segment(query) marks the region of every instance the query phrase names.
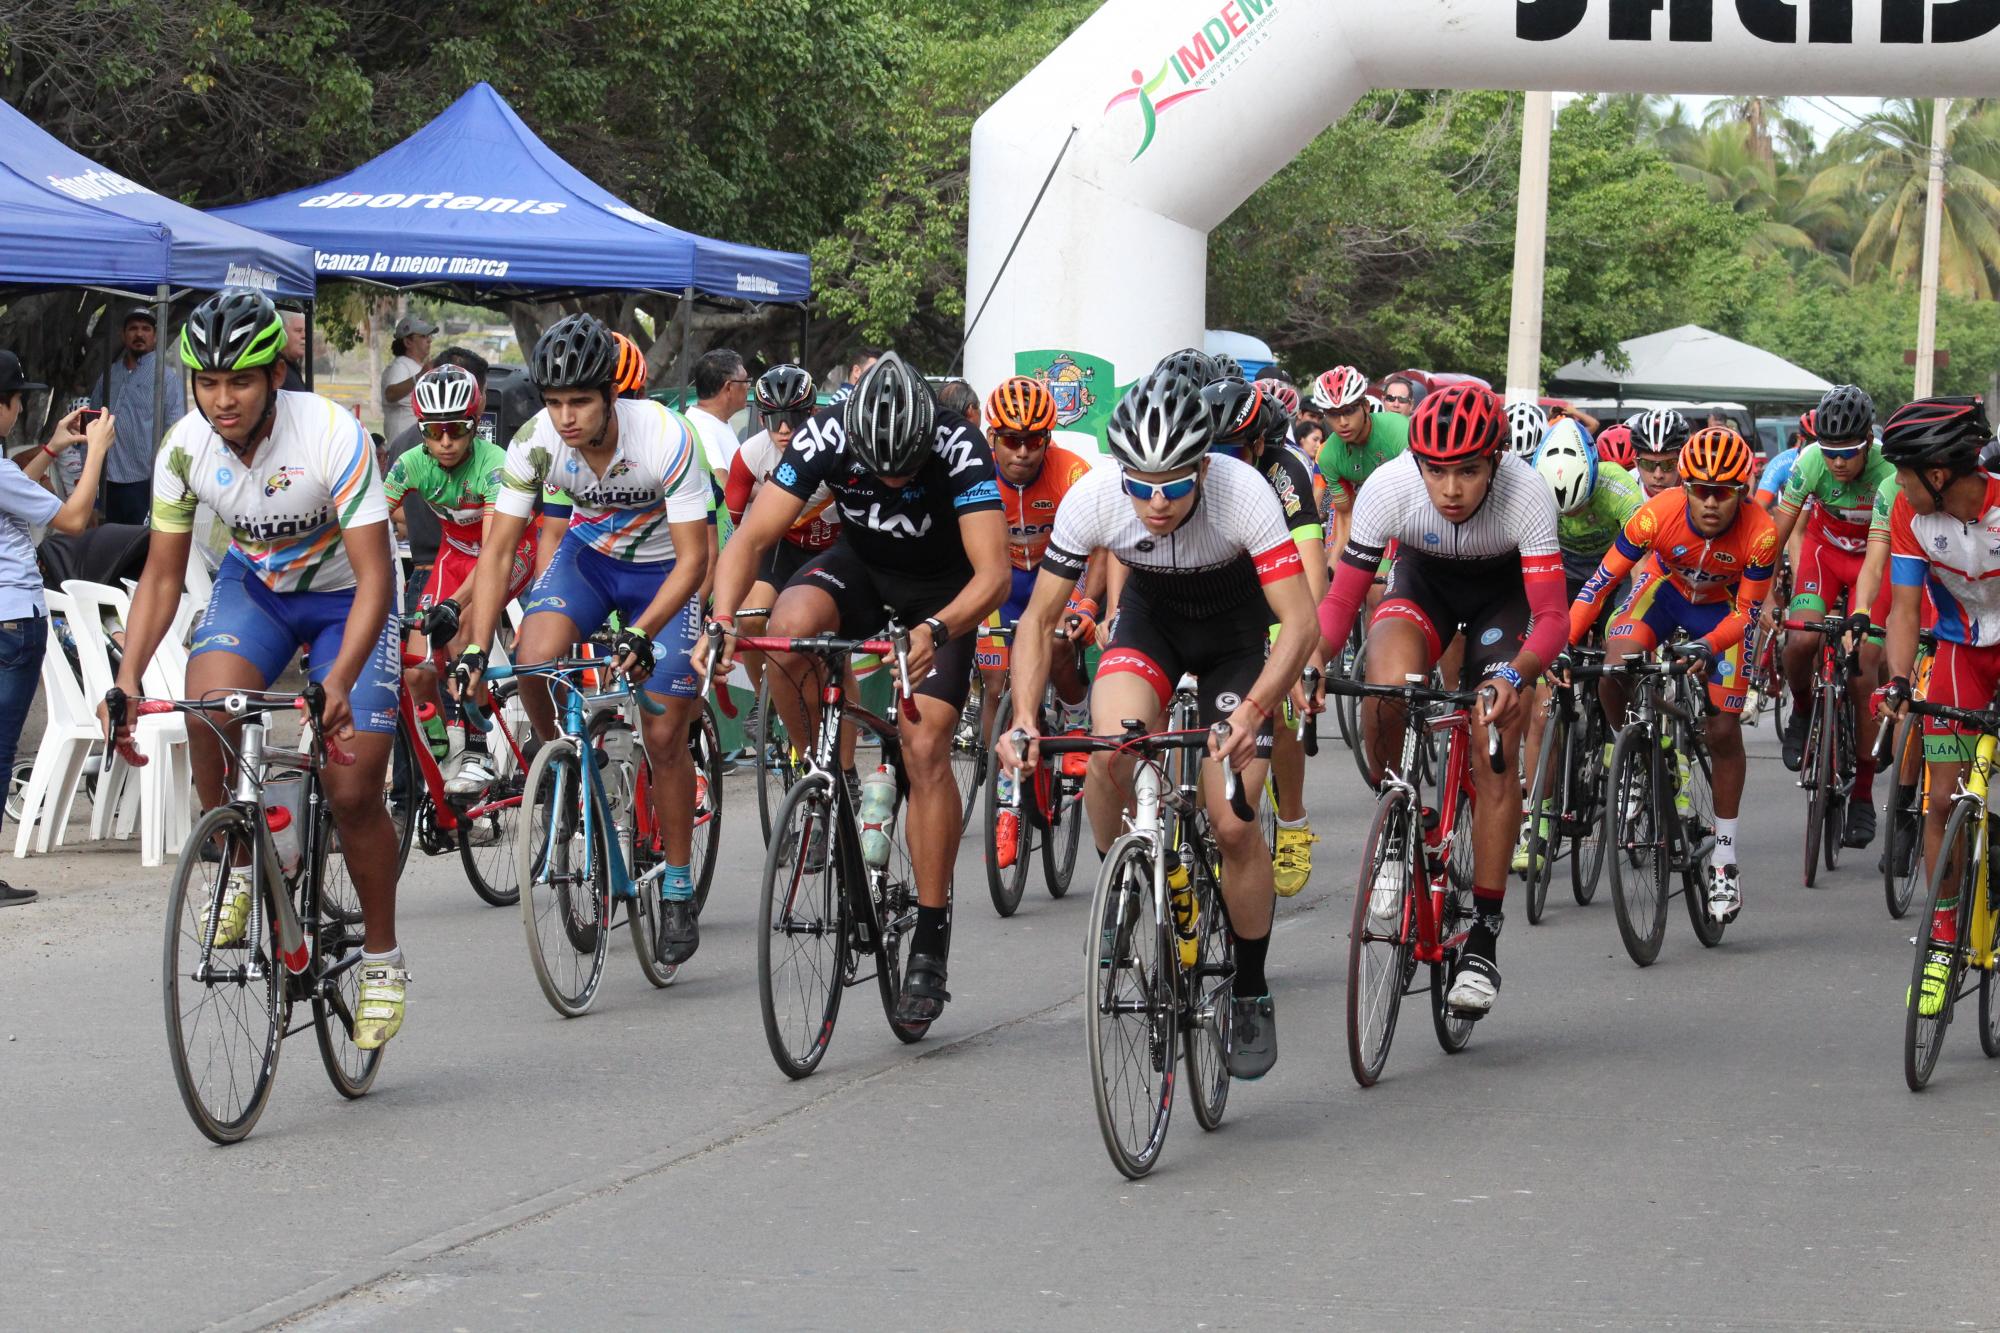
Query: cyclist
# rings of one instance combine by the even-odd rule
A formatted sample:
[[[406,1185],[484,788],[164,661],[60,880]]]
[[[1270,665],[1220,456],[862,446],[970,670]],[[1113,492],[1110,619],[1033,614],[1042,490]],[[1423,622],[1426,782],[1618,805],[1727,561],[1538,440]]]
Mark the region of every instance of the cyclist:
[[[1636,474],[1648,499],[1679,491],[1678,457],[1691,432],[1691,425],[1678,410],[1667,408],[1655,408],[1639,414],[1629,421],[1635,454]]]
[[[1549,413],[1537,402],[1532,400],[1516,400],[1508,403],[1506,409],[1509,436],[1508,452],[1525,460],[1532,459],[1545,435],[1550,423]]]
[[[1091,688],[1092,727],[1100,734],[1118,734],[1128,718],[1156,731],[1177,682],[1185,673],[1197,677],[1201,722],[1228,721],[1229,734],[1210,743],[1210,763],[1227,758],[1249,794],[1260,790],[1271,745],[1271,721],[1313,652],[1312,606],[1299,554],[1271,488],[1251,467],[1226,456],[1210,456],[1211,414],[1199,384],[1163,364],[1129,390],[1113,413],[1106,439],[1117,468],[1096,470],[1076,485],[1061,510],[1013,651],[1014,718],[1001,742],[1000,762],[1018,768],[1013,732],[1040,734],[1030,700],[1039,698],[1048,670],[1047,641],[1091,551],[1104,547],[1129,569],[1116,627]],[[1229,1068],[1234,1078],[1259,1079],[1277,1060],[1275,1009],[1265,968],[1275,903],[1270,855],[1256,821],[1239,820],[1226,800],[1220,773],[1210,772],[1203,785],[1222,861],[1222,890],[1236,955]],[[1133,760],[1093,754],[1084,798],[1100,854],[1119,831]],[[1273,616],[1281,627],[1267,657],[1263,646]],[[1031,739],[1025,761],[1037,762]]]
[[[802,566],[779,594],[769,622],[769,634],[793,638],[828,633],[859,639],[883,628],[885,607],[910,630],[907,666],[919,719],[900,728],[910,790],[907,842],[918,895],[918,918],[894,1020],[908,1024],[933,1022],[951,996],[946,988],[953,860],[962,829],[961,797],[949,765],[953,740],[969,692],[976,629],[1007,596],[1011,579],[1006,528],[990,452],[980,433],[957,415],[940,411],[923,377],[891,351],[870,366],[841,407],[820,412],[799,429],[723,554],[716,582],[714,623],[729,631],[763,557],[797,521],[821,486],[829,488],[842,517],[838,541]],[[792,736],[808,743],[818,722],[805,703],[816,667],[794,653],[771,656],[772,698]],[[733,640],[726,636],[711,672],[726,671],[734,655]]]
[[[1759,478],[1754,501],[1768,512],[1773,512],[1802,450],[1810,446],[1815,440],[1814,428],[1815,412],[1809,408],[1800,418],[1799,426],[1790,445],[1773,457],[1765,466]]]
[[[1411,418],[1391,412],[1374,412],[1369,403],[1367,377],[1352,366],[1338,366],[1323,373],[1315,383],[1310,403],[1323,414],[1327,435],[1316,463],[1326,485],[1333,549],[1341,549],[1346,541],[1356,497],[1365,480],[1384,464],[1407,451]]]
[[[1712,426],[1693,433],[1679,453],[1680,490],[1656,495],[1633,515],[1569,609],[1569,642],[1582,643],[1597,622],[1618,580],[1633,573],[1631,590],[1617,608],[1606,637],[1613,657],[1652,650],[1679,629],[1694,637],[1711,707],[1704,731],[1713,766],[1714,844],[1706,877],[1706,907],[1712,919],[1728,923],[1739,913],[1742,900],[1737,863],[1737,829],[1746,768],[1740,716],[1745,700],[1742,642],[1769,587],[1777,552],[1773,520],[1746,500],[1756,472],[1751,448],[1734,429]],[[1605,675],[1599,693],[1608,718],[1625,718],[1631,690],[1625,677]]]
[[[1324,535],[1313,493],[1311,470],[1304,457],[1285,442],[1290,422],[1276,397],[1262,386],[1223,379],[1204,388],[1203,397],[1210,410],[1211,449],[1249,464],[1271,485],[1302,562],[1310,598],[1316,606],[1328,583]],[[1274,732],[1271,763],[1278,804],[1273,866],[1274,887],[1279,896],[1292,897],[1304,888],[1311,874],[1313,836],[1303,799],[1306,754],[1294,728],[1279,725]],[[1294,689],[1291,702],[1299,709],[1317,706]],[[1322,663],[1316,644],[1309,661],[1317,669]],[[1279,626],[1270,626],[1274,639]]]
[[[268,297],[254,290],[229,289],[209,297],[191,311],[179,337],[182,362],[193,372],[194,408],[168,431],[155,462],[151,543],[133,603],[116,687],[140,696],[144,671],[172,623],[184,585],[197,505],[206,503],[234,534],[189,657],[185,690],[195,699],[220,690],[268,688],[305,644],[310,650],[310,677],[325,686],[325,733],[354,754],[352,765],[328,764],[321,776],[361,907],[365,938],[352,1038],[360,1049],[378,1049],[401,1029],[408,976],[396,936],[396,833],[383,798],[398,705],[399,639],[394,611],[396,582],[386,508],[372,441],[349,411],[315,394],[283,391],[285,324]],[[210,727],[188,727],[194,781],[204,809],[225,801],[223,750]],[[248,866],[229,872],[213,945],[225,949],[243,941],[252,907]],[[118,741],[129,745],[130,719]]]
[[[1936,397],[1912,402],[1894,412],[1883,430],[1882,453],[1895,468],[1900,490],[1890,510],[1892,599],[1886,640],[1890,682],[1883,693],[1883,711],[1900,715],[1911,693],[1924,593],[1935,608],[1936,652],[1929,677],[1928,700],[1964,709],[1991,708],[2000,682],[2000,479],[1979,470],[1979,455],[1992,436],[1978,397]],[[1955,792],[1979,738],[1939,719],[1924,718],[1925,756],[1932,792]],[[1933,1016],[1944,1006],[1957,930],[1956,895],[1937,902],[1919,1000],[1919,1013]],[[1950,800],[1928,801],[1924,829],[1925,856],[1933,877]]]
[[[1620,423],[1600,431],[1595,442],[1595,451],[1600,462],[1614,464],[1630,475],[1637,466],[1630,425]]]
[[[1645,498],[1636,480],[1622,466],[1601,460],[1588,442],[1583,427],[1571,418],[1553,421],[1532,463],[1552,492],[1558,511],[1557,534],[1569,602],[1573,602]],[[1527,731],[1523,773],[1532,776],[1540,756],[1541,727],[1530,725]],[[1528,868],[1529,828],[1525,820],[1511,867],[1521,872]],[[1541,717],[1550,688],[1545,680],[1537,684],[1531,717]]]
[[[509,445],[494,513],[478,563],[466,645],[454,665],[454,686],[461,697],[478,683],[504,600],[517,544],[540,498],[561,492],[571,506],[571,526],[526,597],[514,654],[528,667],[563,656],[617,612],[624,622],[613,643],[612,665],[663,704],[663,713],[641,717],[641,736],[652,770],[652,795],[665,849],[658,951],[662,961],[678,964],[693,956],[699,944],[690,863],[696,780],[686,738],[699,695],[689,656],[699,631],[696,595],[707,571],[710,480],[693,426],[662,404],[615,397],[616,345],[607,327],[586,313],[550,325],[533,348],[529,370],[545,404]],[[555,705],[545,677],[525,677],[519,697],[540,740],[557,736]]]
[[[1507,417],[1499,396],[1477,384],[1459,383],[1425,396],[1410,419],[1410,450],[1378,473],[1355,506],[1353,527],[1319,617],[1324,646],[1344,643],[1375,570],[1391,540],[1399,546],[1390,586],[1369,627],[1368,681],[1396,685],[1433,669],[1455,639],[1464,639],[1463,675],[1492,690],[1472,712],[1474,750],[1485,751],[1489,729],[1499,728],[1507,771],[1495,774],[1486,762],[1474,763],[1474,920],[1447,996],[1451,1008],[1476,1017],[1490,1011],[1501,982],[1496,959],[1509,861],[1521,811],[1521,793],[1513,772],[1527,715],[1525,689],[1562,647],[1562,581],[1556,506],[1548,487],[1525,461],[1507,451]],[[1395,760],[1404,725],[1402,708],[1364,700],[1363,726],[1372,765],[1379,773]],[[1401,897],[1402,867],[1386,865],[1369,907],[1378,920],[1392,916]]]
[[[1008,597],[995,616],[1000,626],[1014,627],[1028,604],[1062,499],[1092,468],[1084,458],[1050,442],[1057,421],[1054,401],[1043,381],[1017,375],[1000,382],[985,405],[986,430],[1007,525],[1012,584]],[[1095,642],[1105,579],[1103,561],[1095,561],[1067,607],[1063,627],[1076,650],[1052,654],[1050,677],[1059,703],[1058,730],[1080,733],[1090,722],[1080,650]],[[1015,865],[1019,846],[1019,813],[1013,808],[1013,776],[1001,772],[995,855],[1002,869]],[[1004,654],[981,647],[978,665],[987,678],[987,697],[997,700],[1004,685]]]
[[[398,456],[383,480],[384,496],[392,514],[399,513],[412,491],[435,515],[442,535],[438,555],[418,601],[421,634],[429,641],[431,660],[403,672],[414,701],[442,710],[435,668],[463,647],[462,618],[506,458],[505,450],[476,435],[485,395],[476,377],[459,366],[444,364],[417,377],[410,401],[423,446]],[[446,791],[461,794],[480,791],[495,779],[479,752],[466,749],[463,722],[454,717],[449,726],[451,750],[445,765]],[[522,536],[509,577],[508,600],[519,597],[532,578],[537,556],[537,533],[532,527]]]
[[[1781,494],[1775,517],[1780,550],[1784,550],[1803,511],[1807,521],[1794,558],[1794,593],[1787,612],[1792,618],[1825,618],[1855,588],[1864,561],[1875,494],[1895,470],[1872,442],[1874,403],[1856,386],[1842,385],[1828,392],[1816,412],[1819,441],[1801,451]],[[1842,842],[1849,847],[1865,847],[1873,840],[1876,822],[1872,799],[1874,721],[1865,700],[1881,669],[1880,647],[1863,638],[1860,670],[1849,687],[1861,716],[1854,786]],[[1794,705],[1782,737],[1782,759],[1788,770],[1799,771],[1812,718],[1810,695],[1820,643],[1818,634],[1792,633],[1786,637],[1781,660]],[[1850,601],[1850,622],[1858,631],[1867,628],[1870,608]]]

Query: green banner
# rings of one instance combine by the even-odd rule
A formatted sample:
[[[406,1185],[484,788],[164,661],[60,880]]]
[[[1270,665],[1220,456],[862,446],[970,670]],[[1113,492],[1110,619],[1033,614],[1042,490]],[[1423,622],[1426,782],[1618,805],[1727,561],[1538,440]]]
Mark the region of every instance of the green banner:
[[[1044,349],[1016,353],[1016,373],[1044,381],[1055,400],[1058,430],[1092,434],[1101,450],[1110,415],[1128,385],[1117,384],[1112,363],[1088,353],[1063,349]]]

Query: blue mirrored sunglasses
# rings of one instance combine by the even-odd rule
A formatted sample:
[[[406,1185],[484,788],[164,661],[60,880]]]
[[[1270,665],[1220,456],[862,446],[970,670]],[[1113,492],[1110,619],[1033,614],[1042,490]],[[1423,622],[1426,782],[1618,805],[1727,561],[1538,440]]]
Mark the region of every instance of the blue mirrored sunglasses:
[[[1823,443],[1819,445],[1823,457],[1830,460],[1844,461],[1858,457],[1868,449],[1869,445],[1866,441],[1849,446],[1841,447],[1830,447]]]
[[[1170,482],[1154,483],[1140,481],[1128,474],[1121,474],[1121,485],[1127,496],[1146,502],[1156,498],[1171,502],[1182,500],[1192,493],[1198,483],[1199,477],[1197,473]]]

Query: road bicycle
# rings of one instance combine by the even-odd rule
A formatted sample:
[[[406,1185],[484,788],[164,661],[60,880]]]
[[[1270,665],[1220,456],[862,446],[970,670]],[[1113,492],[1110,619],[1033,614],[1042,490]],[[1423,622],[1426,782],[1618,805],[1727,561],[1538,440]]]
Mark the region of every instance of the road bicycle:
[[[1921,701],[1910,701],[1908,718],[1933,717],[1979,733],[1974,756],[1959,783],[1932,868],[1931,889],[1920,932],[1913,939],[1915,955],[1906,1003],[1904,1070],[1907,1084],[1914,1093],[1927,1087],[1958,1003],[1977,989],[1981,1049],[1989,1057],[2000,1056],[2000,996],[1996,996],[1996,968],[2000,968],[2000,907],[1992,896],[1993,816],[1988,806],[1989,782],[2000,740],[2000,711],[1970,710]],[[1940,904],[1955,900],[1953,938],[1937,939],[1935,923]],[[1933,961],[1943,963],[1945,975],[1935,1003],[1926,998],[1927,974]]]
[[[1220,1126],[1229,1094],[1230,1008],[1236,964],[1221,883],[1221,859],[1200,793],[1200,750],[1228,734],[1228,725],[1147,734],[1136,720],[1120,736],[1042,737],[1039,743],[1044,757],[1110,751],[1136,759],[1125,829],[1104,855],[1091,907],[1085,949],[1085,1013],[1094,1102],[1103,1141],[1116,1168],[1129,1179],[1141,1178],[1158,1164],[1174,1101],[1176,1060],[1185,1062],[1194,1115],[1204,1130]],[[1239,819],[1255,818],[1240,782],[1224,761],[1225,795]],[[1016,745],[1025,748],[1027,737],[1016,732]]]
[[[1470,711],[1482,691],[1444,691],[1431,686],[1428,674],[1410,674],[1402,686],[1329,680],[1329,692],[1396,701],[1404,707],[1403,741],[1399,766],[1385,770],[1377,786],[1376,809],[1364,846],[1351,926],[1347,983],[1347,1041],[1351,1072],[1362,1088],[1375,1086],[1385,1067],[1404,995],[1414,993],[1417,966],[1428,963],[1433,1027],[1442,1050],[1455,1054],[1469,1043],[1475,1017],[1451,1009],[1446,999],[1472,920],[1472,831],[1475,796],[1470,767]],[[1495,772],[1505,771],[1497,729],[1489,729],[1488,760]],[[1441,756],[1431,741],[1443,737]]]
[[[1039,845],[1044,881],[1052,898],[1061,899],[1069,890],[1085,821],[1082,800],[1084,774],[1051,760],[1039,764],[1031,774],[1017,775],[1005,800],[1002,796],[1003,773],[998,763],[989,763],[984,788],[984,839],[982,854],[991,901],[1001,918],[1012,917],[1023,899],[1032,850]],[[980,668],[1004,671],[1009,667],[1007,647],[1014,632],[1011,627],[987,626],[981,628]],[[1013,814],[1017,833],[1013,865],[1002,868],[997,853],[1000,817],[1007,810]],[[1041,732],[1053,731],[1060,706],[1051,683],[1045,687],[1037,725]],[[1012,689],[1002,688],[991,716],[993,727],[1005,727],[1013,718]],[[1081,671],[1082,653],[1070,643],[1065,630],[1057,630],[1054,651],[1075,651]]]
[[[1342,650],[1327,663],[1326,674],[1329,681],[1337,679],[1360,683],[1365,681],[1365,616],[1357,616]],[[1333,709],[1341,740],[1354,756],[1365,781],[1370,778],[1359,716],[1359,697],[1337,693]]]
[[[128,717],[178,712],[213,729],[228,758],[235,795],[198,818],[181,853],[168,896],[161,976],[170,1060],[182,1102],[199,1131],[218,1144],[238,1142],[250,1133],[269,1102],[283,1039],[311,1026],[329,1079],[344,1098],[358,1098],[369,1092],[380,1068],[382,1049],[363,1051],[352,1042],[363,942],[361,907],[337,845],[320,771],[323,761],[354,762],[323,732],[324,688],[313,682],[302,693],[229,690],[198,700],[149,699],[110,690],[105,705],[114,735]],[[240,941],[223,947],[214,944],[234,867],[249,868],[251,906]],[[297,712],[306,718],[305,742],[296,750],[273,746],[267,734],[270,716]],[[287,868],[276,836],[298,849],[296,863]],[[310,1021],[293,1024],[293,1005],[309,1006]],[[144,764],[144,757],[126,751],[127,763]]]
[[[1702,858],[1714,833],[1712,764],[1703,733],[1707,695],[1688,674],[1699,649],[1679,639],[1667,645],[1663,659],[1628,653],[1622,663],[1605,663],[1602,673],[1630,676],[1634,686],[1626,724],[1618,733],[1611,765],[1604,834],[1610,857],[1613,903],[1620,934],[1629,956],[1641,968],[1656,962],[1663,941],[1668,899],[1682,895],[1696,938],[1707,948],[1720,944],[1726,924],[1712,920],[1707,911]]]
[[[1828,871],[1836,869],[1844,835],[1846,810],[1857,772],[1858,720],[1849,688],[1859,670],[1859,641],[1850,643],[1844,616],[1833,615],[1816,621],[1784,620],[1786,631],[1818,634],[1820,642],[1810,703],[1812,713],[1798,783],[1808,794],[1808,816],[1805,834],[1803,884],[1814,887],[1821,857]]]
[[[1567,858],[1573,898],[1580,907],[1592,902],[1605,860],[1602,813],[1608,767],[1605,755],[1607,728],[1595,685],[1602,672],[1602,650],[1578,647],[1567,650],[1574,664],[1566,681],[1552,680],[1541,742],[1528,800],[1527,868],[1524,873],[1527,921],[1537,925],[1543,917],[1555,860]]]
[[[1746,632],[1745,670],[1746,704],[1742,717],[1745,726],[1757,726],[1766,711],[1771,715],[1774,734],[1782,736],[1786,712],[1791,707],[1789,687],[1782,671],[1784,633],[1778,627],[1761,633],[1761,620],[1752,624]],[[1791,599],[1791,577],[1788,559],[1781,559],[1765,600],[1766,607],[1788,607]]]
[[[1921,832],[1930,797],[1928,766],[1924,763],[1922,718],[1908,715],[1898,724],[1884,718],[1877,731],[1877,775],[1887,779],[1881,825],[1885,842],[1878,868],[1883,877],[1886,905],[1892,919],[1902,919],[1913,900],[1922,875]],[[1912,678],[1915,698],[1922,699],[1926,694],[1937,641],[1934,631],[1921,629]],[[1892,743],[1887,755],[1882,752],[1884,743]]]

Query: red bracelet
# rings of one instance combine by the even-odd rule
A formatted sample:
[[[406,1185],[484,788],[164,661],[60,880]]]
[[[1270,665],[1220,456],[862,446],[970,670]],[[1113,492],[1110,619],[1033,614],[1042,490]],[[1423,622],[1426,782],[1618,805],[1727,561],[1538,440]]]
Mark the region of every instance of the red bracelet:
[[[51,458],[59,461],[61,456],[55,451],[51,450],[47,444],[44,443],[39,446],[42,452],[46,454]]]
[[[1266,709],[1252,697],[1246,694],[1244,697],[1244,702],[1256,709],[1265,720],[1270,720],[1272,717],[1272,712]]]

